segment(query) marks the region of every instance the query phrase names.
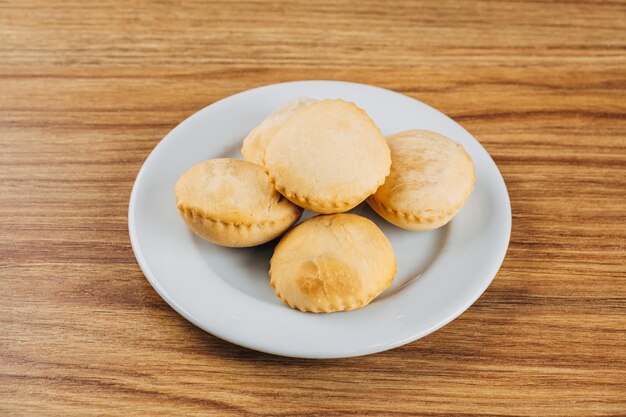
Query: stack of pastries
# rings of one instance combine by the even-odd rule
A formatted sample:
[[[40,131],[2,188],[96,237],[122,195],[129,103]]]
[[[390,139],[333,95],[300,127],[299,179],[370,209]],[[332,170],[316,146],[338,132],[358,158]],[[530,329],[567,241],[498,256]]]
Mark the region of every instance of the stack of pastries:
[[[457,214],[473,190],[475,178],[472,160],[461,145],[437,133],[423,130],[409,130],[385,137],[364,110],[347,101],[299,98],[285,103],[277,109],[244,139],[242,150],[243,160],[225,158],[209,160],[194,166],[180,177],[175,188],[177,207],[183,219],[195,233],[216,244],[231,247],[248,247],[262,244],[283,235],[276,247],[270,262],[270,283],[281,300],[292,308],[307,312],[332,312],[357,309],[368,304],[391,284],[396,271],[395,255],[388,239],[374,223],[361,216],[343,213],[365,201],[383,218],[396,226],[413,231],[429,230],[443,226]],[[292,228],[301,216],[304,208],[320,214]]]

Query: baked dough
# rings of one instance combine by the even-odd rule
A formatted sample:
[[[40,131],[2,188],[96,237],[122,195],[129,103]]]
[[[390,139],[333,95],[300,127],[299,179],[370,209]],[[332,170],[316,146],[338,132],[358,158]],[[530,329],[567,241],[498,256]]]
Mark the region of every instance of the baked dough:
[[[392,161],[391,173],[375,194],[368,198],[367,202],[378,214],[396,226],[410,230],[428,230],[440,227],[448,223],[458,212],[465,203],[474,187],[475,177],[472,160],[461,145],[437,133],[423,130],[409,130],[388,137]]]
[[[295,227],[282,238],[276,248],[270,262],[271,285],[275,288],[277,296],[285,303],[294,308],[307,312],[331,312],[356,309],[365,306],[391,284],[396,270],[396,260],[390,242],[379,228],[370,220],[354,214],[318,215]]]
[[[264,160],[265,168],[280,193],[299,206],[320,213],[336,213],[350,210],[376,191],[383,183],[390,170],[391,161],[389,148],[380,131],[365,112],[354,104],[341,100],[323,100],[301,107],[277,131],[266,149]]]
[[[279,128],[300,108],[316,101],[315,99],[305,97],[301,97],[286,102],[279,107],[260,124],[248,134],[248,136],[244,139],[241,151],[244,159],[257,164],[263,164],[263,158],[267,147],[270,141]]]
[[[194,166],[180,177],[175,187],[176,203],[182,218],[195,233],[212,242],[223,246],[236,247],[256,246],[276,238],[297,221],[303,210],[286,199],[276,191],[261,166],[245,161],[225,158],[209,160]]]

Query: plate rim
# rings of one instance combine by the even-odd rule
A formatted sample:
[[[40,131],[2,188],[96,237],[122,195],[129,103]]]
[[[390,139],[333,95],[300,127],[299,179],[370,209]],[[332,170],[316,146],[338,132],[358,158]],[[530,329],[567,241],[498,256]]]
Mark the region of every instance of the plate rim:
[[[332,80],[296,80],[263,85],[238,92],[215,101],[199,109],[181,121],[161,139],[145,158],[137,174],[130,194],[128,210],[128,225],[131,247],[135,256],[137,263],[145,277],[160,297],[173,309],[184,318],[207,333],[231,343],[250,349],[274,355],[298,358],[323,359],[328,359],[354,357],[373,354],[392,349],[422,338],[442,328],[457,318],[477,301],[484,293],[494,280],[504,261],[509,248],[512,228],[512,213],[509,192],[501,172],[494,160],[481,143],[460,124],[449,116],[433,107],[413,97],[378,86],[348,81]],[[282,349],[278,346],[272,349],[268,349],[243,340],[236,340],[223,332],[217,331],[196,318],[172,298],[159,282],[145,258],[139,242],[134,211],[139,187],[145,173],[147,164],[151,157],[158,152],[159,147],[184,124],[199,117],[205,110],[222,102],[253,91],[278,86],[285,86],[304,83],[310,84],[321,83],[329,83],[344,84],[378,90],[382,93],[395,95],[413,100],[430,109],[442,115],[448,121],[457,125],[467,133],[485,153],[495,168],[504,191],[501,197],[506,197],[506,242],[498,255],[498,262],[495,262],[489,272],[489,278],[483,288],[479,291],[445,320],[440,321],[406,338],[387,343],[381,346],[366,347],[356,352],[334,354],[310,355],[303,355]]]

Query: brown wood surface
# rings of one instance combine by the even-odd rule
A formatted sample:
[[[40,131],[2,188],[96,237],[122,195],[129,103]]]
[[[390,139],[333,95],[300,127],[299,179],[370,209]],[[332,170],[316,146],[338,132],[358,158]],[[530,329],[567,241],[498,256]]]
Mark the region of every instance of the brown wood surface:
[[[430,2],[332,1],[270,2],[20,1],[0,1],[0,416],[197,416],[201,415],[398,416],[421,415],[626,416],[626,3],[620,1]],[[255,86],[297,79],[337,79],[372,84],[396,90],[431,104],[460,122],[482,142],[501,169],[510,191],[514,226],[508,255],[495,281],[474,306],[445,328],[423,339],[391,351],[360,358],[320,361],[279,358],[234,346],[195,328],[166,305],[150,286],[134,260],[127,231],[127,204],[135,175],[150,151],[169,130],[196,110],[223,97]]]

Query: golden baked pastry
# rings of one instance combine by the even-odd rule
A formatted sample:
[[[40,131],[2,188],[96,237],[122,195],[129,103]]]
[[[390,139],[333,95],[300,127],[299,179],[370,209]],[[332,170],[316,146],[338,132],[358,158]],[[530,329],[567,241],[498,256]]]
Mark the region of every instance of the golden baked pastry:
[[[394,277],[396,269],[396,260],[390,242],[379,228],[368,219],[352,214],[319,215],[306,221],[289,231],[279,242],[270,261],[270,282],[278,297],[285,303],[294,308],[307,312],[331,312],[356,309],[366,305],[390,285]]]
[[[276,191],[261,166],[246,161],[224,158],[209,160],[194,166],[180,177],[175,187],[176,203],[182,218],[195,233],[216,244],[232,247],[242,247],[259,245],[277,237],[298,220],[302,212],[301,208],[291,203]]]
[[[391,172],[384,185],[380,187],[376,193],[367,199],[370,206],[381,216],[396,226],[410,230],[428,230],[437,228],[446,224],[453,218],[465,203],[474,187],[475,177],[472,160],[461,145],[437,133],[423,130],[409,130],[388,137],[388,143],[391,150],[392,163]]]
[[[244,158],[249,161],[258,164],[263,164],[263,158],[269,142],[279,128],[300,108],[316,101],[315,99],[305,97],[301,97],[286,102],[279,107],[254,129],[250,132],[243,142],[241,152]]]
[[[352,103],[341,100],[322,100],[300,108],[276,131],[265,152],[264,162],[265,168],[280,193],[299,206],[320,213],[337,213],[349,210],[357,205],[374,192],[382,184],[389,173],[391,161],[389,148],[380,131],[364,111]]]

